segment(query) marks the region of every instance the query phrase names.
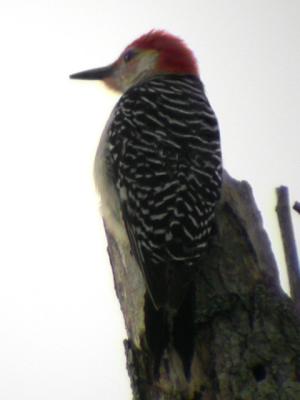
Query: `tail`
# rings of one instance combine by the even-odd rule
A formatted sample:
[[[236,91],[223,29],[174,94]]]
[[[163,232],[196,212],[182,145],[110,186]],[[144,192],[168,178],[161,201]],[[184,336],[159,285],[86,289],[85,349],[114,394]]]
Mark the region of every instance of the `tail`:
[[[195,288],[192,282],[188,291],[180,307],[176,313],[173,320],[173,330],[172,334],[173,342],[174,347],[180,357],[182,362],[185,375],[187,380],[191,379],[190,378],[191,372],[191,365],[194,351],[195,339],[195,314]]]
[[[194,349],[195,334],[194,321],[195,299],[195,291],[193,283],[191,281],[188,287],[178,309],[166,305],[158,309],[154,305],[152,300],[148,293],[146,293],[145,302],[145,317],[146,337],[148,345],[154,360],[154,375],[158,380],[159,374],[159,370],[162,357],[165,350],[168,346],[172,346],[178,354],[182,362],[185,375],[189,381],[191,365]]]
[[[148,292],[146,292],[145,297],[144,316],[145,314],[145,331],[147,343],[152,356],[154,361],[154,376],[157,380],[159,377],[159,373],[160,363],[164,352],[168,345],[170,341],[171,333],[167,314],[165,309],[161,308],[157,309],[152,300]]]

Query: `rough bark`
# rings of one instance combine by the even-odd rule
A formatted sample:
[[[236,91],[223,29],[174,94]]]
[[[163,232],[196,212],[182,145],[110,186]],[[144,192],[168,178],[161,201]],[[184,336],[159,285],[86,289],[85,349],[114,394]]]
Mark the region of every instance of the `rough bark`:
[[[181,362],[171,345],[166,350],[161,363],[159,380],[153,374],[153,360],[145,339],[144,324],[144,296],[145,290],[141,274],[133,267],[124,267],[116,243],[108,234],[108,246],[115,283],[115,287],[124,317],[128,338],[125,342],[128,369],[134,400],[294,400],[300,399],[300,322],[296,314],[294,304],[280,288],[276,263],[266,234],[263,229],[261,216],[255,205],[251,189],[247,183],[235,181],[225,173],[224,178],[223,197],[217,212],[217,232],[213,238],[209,250],[203,259],[196,277],[196,305],[195,320],[196,344],[192,364],[190,381],[185,378]]]
[[[298,256],[292,221],[290,207],[288,187],[282,186],[276,189],[277,195],[277,203],[276,210],[278,218],[283,245],[285,257],[287,268],[287,273],[289,282],[291,297],[296,304],[296,308],[300,311],[300,269]]]

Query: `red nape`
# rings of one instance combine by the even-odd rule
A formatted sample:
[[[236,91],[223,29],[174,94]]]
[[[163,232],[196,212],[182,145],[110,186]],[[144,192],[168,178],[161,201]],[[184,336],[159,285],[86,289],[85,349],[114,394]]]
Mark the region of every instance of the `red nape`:
[[[151,30],[151,31],[143,35],[126,48],[134,47],[142,49],[156,50],[160,54],[158,67],[158,72],[176,73],[183,74],[189,74],[198,75],[199,73],[196,59],[193,53],[181,39],[169,33],[162,30]]]

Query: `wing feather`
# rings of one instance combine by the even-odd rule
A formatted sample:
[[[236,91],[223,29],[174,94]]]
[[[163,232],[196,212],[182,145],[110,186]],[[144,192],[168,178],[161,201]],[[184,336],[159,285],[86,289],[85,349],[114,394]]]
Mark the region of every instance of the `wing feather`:
[[[221,153],[219,145],[219,133],[217,121],[204,93],[201,82],[190,79],[176,78],[161,79],[158,86],[155,79],[143,84],[142,96],[138,86],[130,90],[122,97],[110,131],[110,139],[115,184],[120,193],[122,213],[132,251],[143,273],[148,291],[157,309],[169,302],[178,308],[191,279],[191,271],[199,262],[211,231],[215,205],[219,198],[221,181]],[[166,93],[166,88],[173,93]]]

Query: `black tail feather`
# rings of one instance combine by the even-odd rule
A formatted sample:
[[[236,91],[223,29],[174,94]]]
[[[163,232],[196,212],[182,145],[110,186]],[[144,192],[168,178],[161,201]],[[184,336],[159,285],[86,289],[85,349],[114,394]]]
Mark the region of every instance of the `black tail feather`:
[[[173,345],[182,362],[185,375],[187,380],[189,380],[194,347],[194,340],[195,332],[194,323],[195,293],[194,286],[191,284],[178,310],[175,312],[164,307],[158,310],[153,304],[152,300],[148,294],[145,295],[145,317],[146,337],[147,343],[154,359],[154,374],[155,378],[159,379],[159,373],[160,363],[164,352],[169,344]]]
[[[168,345],[170,338],[170,334],[169,330],[168,321],[166,317],[166,310],[162,308],[157,310],[153,304],[152,300],[146,292],[145,299],[145,317],[146,337],[147,343],[154,359],[154,375],[157,379],[159,376],[159,369],[162,356],[164,351]]]
[[[189,380],[191,372],[191,364],[193,356],[194,349],[195,333],[194,316],[195,304],[195,294],[194,285],[190,284],[190,288],[185,297],[180,307],[175,315],[173,323],[173,330],[172,334],[174,347],[180,357],[181,361],[182,361],[185,374],[187,380]]]

